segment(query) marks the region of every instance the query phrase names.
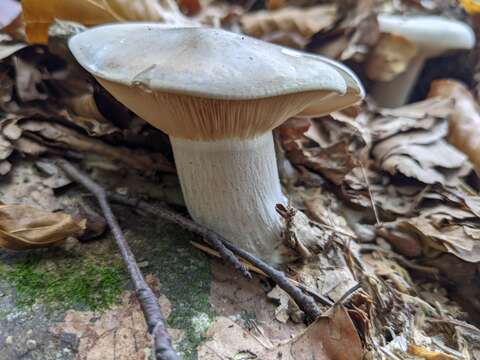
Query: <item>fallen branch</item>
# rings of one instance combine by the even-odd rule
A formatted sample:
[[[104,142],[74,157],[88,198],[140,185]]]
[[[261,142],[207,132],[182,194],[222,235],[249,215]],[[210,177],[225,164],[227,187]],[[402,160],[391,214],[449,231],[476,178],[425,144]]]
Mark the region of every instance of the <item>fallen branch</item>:
[[[220,253],[222,258],[229,263],[245,277],[249,279],[253,278],[250,272],[238,259],[231,250],[230,250],[224,245],[223,240],[219,235],[207,229],[202,227],[191,220],[175,212],[159,206],[154,206],[149,204],[143,200],[121,195],[116,193],[108,193],[108,197],[113,201],[118,203],[136,208],[154,215],[167,221],[174,223],[191,232],[202,236],[207,243]]]
[[[165,322],[157,298],[145,281],[132,252],[116,219],[111,209],[107,199],[107,194],[105,190],[86,175],[77,169],[71,164],[64,160],[58,159],[56,163],[67,175],[68,177],[82,185],[95,196],[102,210],[104,216],[114,236],[116,242],[134,285],[135,290],[140,301],[150,334],[152,335],[154,340],[155,356],[157,360],[180,360],[179,356],[172,347],[171,338],[166,329]]]
[[[244,250],[230,243],[224,238],[212,231],[179,214],[167,209],[152,205],[144,201],[114,193],[108,195],[112,201],[122,204],[134,207],[140,210],[147,212],[165,220],[172,222],[204,238],[206,242],[218,249],[214,244],[219,242],[233,253],[247,261],[262,271],[268,276],[281,288],[290,295],[302,311],[312,320],[320,316],[321,312],[312,297],[304,293],[296,286],[291,283],[284,273],[272,267],[263,261]]]

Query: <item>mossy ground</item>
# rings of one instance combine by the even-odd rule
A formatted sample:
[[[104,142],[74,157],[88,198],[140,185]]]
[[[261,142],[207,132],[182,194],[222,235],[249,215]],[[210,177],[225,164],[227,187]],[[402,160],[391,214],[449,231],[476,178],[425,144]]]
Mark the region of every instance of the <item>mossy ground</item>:
[[[149,263],[149,270],[158,277],[161,283],[161,290],[171,302],[173,306],[171,315],[168,320],[168,325],[173,328],[182,329],[185,333],[183,340],[177,347],[185,360],[197,360],[196,349],[203,339],[203,334],[208,328],[214,315],[214,312],[209,300],[210,292],[211,275],[210,262],[207,256],[194,248],[188,241],[194,239],[191,234],[175,226],[156,221],[153,228],[150,221],[145,219],[139,219],[147,231],[142,232],[142,239],[136,240],[144,242],[144,246],[134,245],[137,249],[145,249],[145,256]]]
[[[69,309],[73,308],[85,310],[101,311],[107,309],[117,302],[122,291],[122,287],[125,281],[125,275],[118,265],[107,265],[98,263],[89,257],[77,259],[73,261],[64,261],[60,264],[47,261],[39,255],[32,254],[10,266],[4,266],[4,277],[15,289],[15,298],[17,307],[21,308],[30,307],[36,303],[45,304],[49,310]],[[48,264],[54,264],[55,269],[49,269]]]

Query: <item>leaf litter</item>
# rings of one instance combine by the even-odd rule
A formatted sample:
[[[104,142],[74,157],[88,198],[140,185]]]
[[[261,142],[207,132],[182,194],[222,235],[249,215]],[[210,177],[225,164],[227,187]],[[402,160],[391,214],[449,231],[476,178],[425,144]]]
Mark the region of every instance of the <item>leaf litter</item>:
[[[393,109],[380,108],[367,98],[363,104],[320,118],[291,118],[275,131],[289,169],[283,179],[292,204],[297,210],[285,218],[285,239],[298,260],[285,268],[288,277],[311,295],[327,298],[333,306],[320,305],[324,316],[310,324],[286,293],[269,282],[261,272],[253,282],[247,282],[214,260],[210,301],[217,315],[206,329],[197,355],[202,359],[432,359],[475,359],[479,357],[478,279],[480,256],[480,207],[476,137],[478,100],[468,87],[453,80],[433,83],[427,99]],[[220,26],[279,44],[307,50],[347,62],[368,85],[371,80],[388,81],[405,72],[416,53],[415,46],[399,36],[379,33],[377,18],[378,13],[441,13],[462,19],[466,18],[455,1],[329,1],[319,4],[306,1],[272,1],[262,4],[180,1],[180,7],[172,1],[95,1],[61,2],[52,0],[40,6],[35,1],[23,1],[23,23],[18,21],[18,4],[13,0],[0,19],[4,31],[0,37],[0,172],[4,185],[2,209],[0,246],[20,248],[32,243],[49,245],[72,235],[81,236],[82,226],[100,236],[102,219],[87,211],[79,211],[75,217],[54,195],[70,183],[43,159],[59,153],[80,160],[99,173],[122,169],[127,193],[161,173],[174,173],[172,153],[165,135],[142,121],[109,96],[73,62],[65,45],[70,35],[89,26],[114,21],[159,21],[171,26]],[[71,311],[52,332],[71,332],[80,338],[79,359],[96,359],[114,352],[124,359],[144,359],[150,351],[150,342],[138,304],[130,292],[123,294],[120,304],[100,315]],[[145,197],[169,199],[164,191],[145,190],[141,185]],[[43,227],[29,229],[29,223],[39,222]],[[168,313],[168,302],[165,298],[161,308]],[[183,337],[180,332],[170,329],[176,339]],[[27,45],[26,39],[44,45]],[[38,165],[25,166],[27,159]],[[30,185],[21,184],[28,177]]]

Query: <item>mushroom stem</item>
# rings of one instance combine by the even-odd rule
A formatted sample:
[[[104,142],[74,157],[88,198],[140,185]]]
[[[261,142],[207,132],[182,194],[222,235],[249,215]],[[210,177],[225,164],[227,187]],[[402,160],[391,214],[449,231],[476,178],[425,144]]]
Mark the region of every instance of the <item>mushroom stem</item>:
[[[172,146],[183,193],[188,210],[194,220],[218,233],[236,245],[258,256],[272,264],[281,264],[282,239],[281,241],[282,221],[274,206],[279,203],[286,204],[286,199],[282,193],[279,180],[272,132],[257,137],[250,139],[226,139],[215,141],[203,141],[189,140],[171,137]]]
[[[413,58],[408,66],[407,70],[398,76],[394,80],[387,82],[382,82],[378,81],[375,85],[372,91],[372,95],[379,105],[384,107],[395,108],[403,105],[407,102],[410,95],[421,71],[426,58],[424,55],[420,54]]]

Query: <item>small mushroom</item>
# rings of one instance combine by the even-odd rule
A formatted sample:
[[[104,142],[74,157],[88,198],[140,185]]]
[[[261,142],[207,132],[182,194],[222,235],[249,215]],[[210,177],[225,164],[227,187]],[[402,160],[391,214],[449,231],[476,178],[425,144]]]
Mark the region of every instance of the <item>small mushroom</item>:
[[[417,51],[415,56],[411,61],[406,71],[401,74],[391,81],[387,82],[376,82],[372,90],[372,95],[379,105],[387,107],[397,107],[405,104],[407,101],[425,61],[429,58],[437,56],[451,50],[472,49],[475,43],[475,36],[471,28],[465,23],[450,19],[438,16],[413,16],[391,15],[379,15],[378,18],[380,31],[401,36],[405,38],[416,46]]]
[[[275,210],[276,203],[287,203],[280,186],[271,130],[293,115],[324,114],[350,105],[363,98],[363,90],[358,80],[349,69],[333,61],[278,46],[223,30],[203,28],[187,28],[165,29],[155,24],[133,23],[101,26],[74,36],[69,43],[70,49],[80,64],[95,77],[117,99],[145,120],[169,135],[186,204],[193,219],[222,235],[233,243],[273,264],[278,264],[285,260],[281,236],[282,220]]]

